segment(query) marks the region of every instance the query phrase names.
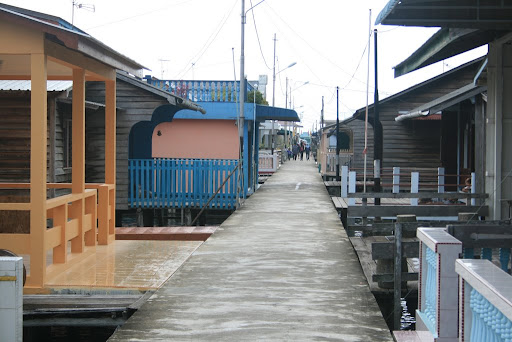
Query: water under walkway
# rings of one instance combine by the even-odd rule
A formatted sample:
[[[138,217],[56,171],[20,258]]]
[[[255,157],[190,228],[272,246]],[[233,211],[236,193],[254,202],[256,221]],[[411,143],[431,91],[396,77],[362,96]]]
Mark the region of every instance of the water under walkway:
[[[201,245],[172,277],[111,337],[110,341],[252,341],[326,340],[347,341],[393,341],[361,269],[359,262],[313,161],[287,161],[243,206],[229,217],[205,243]]]

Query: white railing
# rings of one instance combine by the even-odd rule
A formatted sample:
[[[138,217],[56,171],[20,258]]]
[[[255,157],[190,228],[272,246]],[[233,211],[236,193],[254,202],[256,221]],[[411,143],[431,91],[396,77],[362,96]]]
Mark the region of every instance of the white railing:
[[[259,161],[258,170],[259,174],[270,174],[276,172],[279,164],[278,163],[278,156],[275,152],[273,155],[269,154],[264,154],[260,153],[259,156]]]
[[[457,341],[458,331],[457,327],[458,309],[458,278],[455,272],[455,262],[462,250],[462,243],[446,232],[445,228],[419,228],[416,235],[420,241],[420,264],[418,308],[416,312],[416,329],[418,333],[429,335],[431,339],[439,339],[439,341]]]
[[[505,342],[512,341],[512,277],[488,260],[458,259],[455,265],[455,270],[460,278],[459,311],[459,341],[478,341]]]

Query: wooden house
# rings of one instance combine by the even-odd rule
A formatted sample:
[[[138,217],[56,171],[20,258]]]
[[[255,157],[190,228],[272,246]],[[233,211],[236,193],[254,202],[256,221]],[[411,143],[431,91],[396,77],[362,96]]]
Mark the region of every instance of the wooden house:
[[[114,240],[114,229],[116,156],[116,68],[137,75],[143,66],[120,54],[59,18],[2,4],[0,8],[0,80],[24,80],[30,82],[30,92],[10,92],[9,100],[3,98],[0,110],[1,121],[9,124],[0,128],[0,150],[2,161],[0,190],[9,194],[0,200],[0,212],[3,216],[2,220],[16,226],[13,230],[0,231],[0,249],[8,249],[17,254],[26,256],[28,273],[26,288],[42,288],[49,273],[59,272],[95,253],[96,244],[108,244]],[[85,134],[86,116],[85,81],[102,82],[106,90],[103,102],[104,137],[102,143],[105,151],[104,171],[99,183],[85,183]],[[60,91],[52,92],[50,81],[71,81],[73,89],[69,127],[73,142],[68,157],[59,154],[64,137],[57,125]],[[28,226],[17,227],[20,216],[26,216]],[[67,171],[63,162],[66,157],[72,168]],[[14,135],[9,129],[15,129],[18,134]]]
[[[377,17],[377,24],[392,25],[440,27],[441,29],[408,58],[399,64],[395,70],[396,77],[477,47],[487,45],[489,50],[486,60],[473,74],[473,84],[487,86],[486,96],[476,100],[478,114],[475,118],[475,136],[481,140],[476,142],[475,171],[483,181],[481,185],[477,184],[477,191],[489,193],[490,197],[487,201],[491,213],[489,218],[497,220],[510,218],[512,191],[512,181],[509,176],[512,157],[507,148],[510,144],[512,125],[511,127],[512,103],[507,95],[512,88],[512,76],[509,70],[512,63],[512,32],[511,9],[508,3],[495,1],[487,4],[476,3],[472,10],[467,10],[467,3],[459,0],[452,0],[435,3],[426,3],[420,11],[411,11],[411,5],[417,5],[411,1],[401,1],[391,0]],[[458,19],[453,21],[455,14]]]
[[[479,58],[386,98],[379,102],[380,123],[383,135],[383,148],[382,168],[389,171],[394,167],[399,167],[405,170],[432,170],[444,166],[446,174],[454,175],[468,173],[475,170],[475,113],[477,109],[475,98],[486,92],[486,87],[473,84],[474,75],[482,65],[483,59]],[[365,125],[364,121],[366,108],[361,108],[350,118],[340,122],[340,139],[346,145],[351,147],[347,150],[342,150],[340,155],[341,163],[361,172],[364,167]],[[367,167],[368,177],[373,178],[374,129],[373,125],[374,113],[373,103],[368,109]],[[323,142],[331,135],[331,145],[324,144],[322,150],[333,159],[336,138],[333,134],[335,125],[325,127]],[[334,172],[328,158],[324,163],[330,166],[324,172]],[[449,179],[446,183],[457,184],[458,179]]]

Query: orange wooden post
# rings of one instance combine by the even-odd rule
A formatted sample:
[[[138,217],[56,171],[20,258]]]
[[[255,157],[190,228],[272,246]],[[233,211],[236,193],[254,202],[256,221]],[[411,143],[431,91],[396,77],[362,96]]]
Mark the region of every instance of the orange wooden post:
[[[83,194],[85,191],[85,69],[73,69],[73,88],[72,111],[72,135],[73,139],[72,146],[72,194]],[[84,249],[84,234],[83,227],[84,205],[83,199],[73,202],[69,213],[78,220],[78,236],[71,240],[71,251],[74,253],[81,253]]]
[[[87,231],[86,231],[84,236],[85,240],[85,246],[96,246],[96,239],[97,205],[97,192],[95,195],[85,198],[85,212],[87,221],[84,223],[84,227],[87,227]]]
[[[115,194],[116,174],[116,79],[114,76],[113,79],[105,81],[105,102],[106,106],[105,111],[105,183],[112,185],[112,189],[108,193],[109,216],[108,223],[108,234],[115,237],[115,212],[116,198]]]
[[[68,216],[68,205],[62,205],[53,209],[53,223],[54,227],[61,226],[61,244],[53,249],[53,263],[66,263],[67,259],[67,249],[66,228],[66,224]]]
[[[106,245],[110,242],[108,240],[109,230],[109,194],[108,185],[100,185],[98,189],[98,245]]]
[[[33,53],[31,56],[31,147],[30,160],[31,166],[30,173],[31,177],[30,200],[30,247],[31,251],[30,268],[30,276],[28,280],[27,285],[31,286],[42,287],[45,281],[46,269],[45,235],[47,211],[46,213],[47,138],[47,59],[44,53]]]

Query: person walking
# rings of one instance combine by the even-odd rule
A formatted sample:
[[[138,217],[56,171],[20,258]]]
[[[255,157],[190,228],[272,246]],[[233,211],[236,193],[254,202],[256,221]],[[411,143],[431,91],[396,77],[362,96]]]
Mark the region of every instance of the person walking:
[[[303,140],[300,144],[300,160],[303,161],[304,152],[305,146]]]
[[[310,154],[311,148],[309,144],[306,144],[305,153],[306,151],[306,159],[309,160],[310,156]]]
[[[292,148],[293,160],[297,160],[297,156],[299,151],[299,147],[298,144],[294,144]]]

